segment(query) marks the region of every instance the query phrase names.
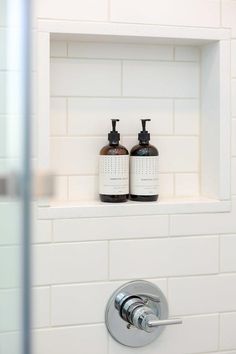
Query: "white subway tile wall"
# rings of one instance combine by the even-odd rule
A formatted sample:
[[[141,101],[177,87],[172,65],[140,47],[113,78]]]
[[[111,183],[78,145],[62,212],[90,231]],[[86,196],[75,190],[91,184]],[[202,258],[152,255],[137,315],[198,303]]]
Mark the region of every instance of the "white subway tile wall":
[[[236,235],[236,70],[235,63],[236,51],[236,0],[152,0],[148,1],[122,0],[90,0],[85,3],[79,0],[64,0],[59,3],[54,0],[38,0],[38,14],[40,19],[117,22],[206,27],[228,27],[232,29],[232,74],[232,209],[231,213],[144,216],[39,220],[35,226],[37,232],[33,237],[34,247],[34,354],[136,354],[195,354],[236,354],[235,328],[236,324],[236,263],[235,259]],[[122,142],[130,148],[136,141],[136,135],[140,128],[138,119],[144,116],[152,118],[150,125],[153,141],[160,151],[160,186],[162,195],[173,197],[196,196],[200,193],[199,180],[199,137],[200,123],[199,80],[200,53],[196,48],[187,46],[96,43],[84,43],[72,41],[51,41],[51,132],[52,164],[57,176],[60,200],[82,201],[97,199],[97,153],[106,142],[110,125],[109,118],[121,118],[119,129],[122,135]],[[184,321],[183,325],[166,328],[161,337],[149,346],[137,349],[127,348],[116,343],[108,334],[104,325],[104,309],[111,292],[125,282],[135,278],[144,278],[158,284],[167,296],[171,316],[181,316]],[[7,317],[9,331],[1,340],[1,344],[10,335],[14,336],[15,323],[9,313]],[[0,296],[3,301],[14,302],[13,293],[8,289],[1,289]],[[8,246],[14,242],[14,237],[6,238],[4,228],[1,244]],[[12,338],[12,351],[3,354],[12,354],[17,345]]]
[[[111,128],[110,118],[115,117],[121,120],[118,128],[121,134],[121,142],[130,149],[137,141],[137,134],[141,129],[140,118],[147,117],[152,119],[149,128],[152,138],[152,143],[158,147],[160,154],[160,196],[165,197],[197,196],[199,192],[199,83],[200,51],[195,47],[189,47],[165,45],[108,43],[97,43],[53,40],[51,44],[51,155],[52,168],[55,174],[61,179],[57,191],[57,200],[82,201],[98,200],[98,155],[100,150],[107,142],[107,134]],[[182,172],[186,176],[182,183],[180,176]]]

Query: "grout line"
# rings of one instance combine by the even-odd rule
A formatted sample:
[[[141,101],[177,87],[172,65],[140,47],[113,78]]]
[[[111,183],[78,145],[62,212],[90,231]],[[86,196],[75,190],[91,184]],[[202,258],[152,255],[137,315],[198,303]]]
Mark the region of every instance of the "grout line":
[[[175,103],[175,99],[173,99],[172,102],[172,111],[173,109],[172,115],[173,123],[172,121],[173,125],[173,131],[172,135],[175,135],[176,131],[175,122],[176,124],[175,120],[176,116],[175,108],[176,110]]]
[[[176,59],[176,48],[174,45],[173,50],[173,60],[175,63]]]
[[[171,219],[169,214],[168,217],[168,228],[167,237],[169,238],[171,234],[170,232],[171,230]]]
[[[160,58],[153,59],[135,58],[115,57],[116,58],[110,57],[94,57],[88,56],[90,57],[82,56],[53,56],[49,57],[54,60],[51,61],[56,61],[61,59],[76,60],[98,61],[117,61],[121,60],[131,62],[153,62],[157,63],[159,62],[163,63],[163,62],[176,64],[181,63],[187,64],[190,63],[197,63],[200,61],[196,60],[178,60],[174,61],[169,59],[158,59]],[[3,71],[8,71],[4,69]]]
[[[225,273],[224,272],[220,270],[222,269],[221,262],[221,235],[218,235],[218,266],[219,264],[218,269],[219,274]]]
[[[49,220],[51,221],[50,230],[51,233],[50,238],[50,242],[44,242],[47,243],[53,243],[54,241],[54,220]],[[35,244],[34,242],[33,244]]]
[[[119,241],[120,242],[126,242],[135,241],[133,242],[142,241],[152,241],[157,240],[155,241],[162,240],[175,240],[192,239],[196,238],[198,239],[203,238],[201,239],[208,238],[214,238],[217,236],[212,234],[208,235],[201,235],[177,236],[173,236],[171,233],[170,235],[162,236],[152,236],[154,237],[146,236],[148,237],[143,236],[138,238],[127,237],[125,238],[120,238],[112,237],[111,239],[107,238],[92,239],[72,240],[66,240],[60,241],[54,240],[53,244],[70,245],[86,243],[102,243],[108,241],[115,242]],[[49,242],[39,242],[33,244],[35,245],[48,244],[48,245],[52,244]],[[228,272],[222,272],[219,274],[232,273],[236,273],[236,268],[235,271]]]
[[[173,173],[173,192],[175,198],[176,196],[176,173],[177,172]],[[183,173],[185,172],[180,172]]]
[[[219,31],[219,27],[211,26],[202,26],[178,25],[172,24],[170,25],[161,25],[162,28],[193,28],[198,30],[207,29],[211,29],[215,31]],[[145,25],[147,27],[151,26],[155,26],[158,27],[157,23],[155,22],[151,23],[151,22],[148,23],[144,22],[140,22],[114,21],[110,21],[110,23],[121,25],[124,24],[132,25],[137,24],[135,25],[141,26]],[[79,22],[86,23],[89,21],[86,19],[79,19],[81,20],[75,19],[66,19],[66,22],[71,23],[77,23]],[[38,20],[39,22],[52,21],[52,18],[48,17],[39,17]],[[89,22],[93,23],[106,24],[108,23],[105,21],[91,19]],[[54,20],[56,22],[65,21],[65,18],[56,18],[58,19]],[[2,25],[1,24],[0,28],[8,28],[8,26]],[[229,29],[230,27],[231,26],[227,27],[221,27],[224,29]],[[234,1],[236,0],[231,0]]]
[[[66,181],[66,185],[67,195],[66,195],[68,202],[69,200],[69,190],[70,192],[69,183],[69,177],[68,175]]]
[[[140,279],[140,275],[139,277],[134,277],[109,279],[93,280],[81,281],[65,283],[61,283],[39,284],[40,285],[34,284],[33,288],[35,289],[48,287],[54,288],[63,287],[67,288],[77,286],[89,286],[93,285],[94,286],[118,283],[123,282],[127,282],[131,280],[135,280]],[[155,276],[143,276],[146,280],[151,281],[156,281],[169,279],[169,281],[174,280],[184,280],[189,278],[193,279],[200,278],[204,278],[223,277],[217,273],[205,273],[203,274],[189,274],[177,275]],[[227,313],[236,312],[236,308],[232,310],[227,310],[219,311],[219,313]],[[15,288],[2,288],[1,291],[18,290]],[[226,274],[232,277],[232,275],[236,276],[236,272],[232,273]]]
[[[39,331],[53,328],[57,328],[82,327],[87,327],[91,326],[104,325],[104,322],[100,321],[99,322],[83,323],[76,324],[72,324],[54,325],[50,327],[44,326],[46,327],[34,328],[35,331]],[[199,314],[193,313],[195,314],[179,314],[179,316],[181,316],[184,318],[193,318],[206,317],[214,315],[216,315],[219,313],[213,312],[203,313]],[[234,353],[233,349],[231,349],[229,350],[224,351],[221,353]],[[13,331],[4,331],[4,333],[16,333]],[[232,313],[235,313],[235,311],[232,311]],[[210,352],[206,352],[208,353],[212,353]],[[204,354],[206,354],[206,353],[205,351]],[[216,352],[214,351],[213,351],[214,353]]]
[[[83,243],[96,242],[115,241],[127,241],[152,240],[175,239],[180,238],[178,239],[189,238],[187,239],[195,238],[216,237],[216,235],[209,234],[209,235],[203,235],[174,236],[170,234],[168,237],[168,235],[164,236],[143,237],[143,236],[139,238],[122,238],[116,239],[118,238],[107,239],[109,238],[103,239],[88,239],[64,241],[59,241],[55,240],[54,239],[53,244],[68,244]],[[38,245],[49,245],[53,243],[49,241],[47,242],[36,242],[32,243],[33,246]],[[236,273],[236,268],[235,271],[222,271],[219,273],[220,275],[225,274],[232,274]],[[224,234],[220,236],[230,236],[234,237],[236,235],[228,234]],[[3,245],[0,247],[7,247],[12,246],[14,245]],[[65,220],[66,219],[59,219],[61,220]],[[66,220],[71,220],[72,219],[68,219]]]
[[[111,1],[109,0],[107,2],[107,21],[110,22],[111,20]]]
[[[220,350],[221,338],[221,316],[219,311],[218,316],[218,337],[217,335],[218,339],[218,351]]]
[[[52,287],[50,284],[49,289],[49,322],[51,328],[52,326]]]
[[[198,145],[199,143],[198,150],[198,169],[199,173],[198,178],[198,182],[199,194],[202,195],[202,187],[203,183],[201,183],[202,171],[202,149],[201,151],[202,143],[202,112],[201,108],[202,98],[202,89],[201,85],[202,81],[202,51],[200,51],[200,55],[199,76],[199,95],[198,108],[199,112],[198,117],[198,124],[199,122],[198,133],[199,138]]]
[[[220,20],[220,27],[223,27],[222,23],[223,25],[223,0],[220,0],[219,6]]]
[[[95,135],[97,134],[91,135],[92,134],[88,135],[51,135],[51,139],[69,138],[71,139],[76,138],[87,139],[96,138],[100,138],[102,139],[107,138],[107,135]],[[158,139],[161,138],[168,138],[173,137],[173,139],[178,138],[184,138],[182,139],[189,138],[199,138],[199,135],[193,134],[180,134],[176,135],[170,134],[152,134],[152,138]],[[123,135],[122,139],[125,140],[123,139],[137,138],[137,134],[132,134],[134,135]]]
[[[54,174],[54,176],[59,177],[85,177],[83,176],[90,177],[98,177],[98,173],[88,173],[84,174],[81,173],[77,174],[66,174],[68,175],[62,174]],[[194,174],[198,174],[198,171],[178,171],[173,173],[173,171],[165,172],[159,171],[159,174],[163,176],[164,175],[173,175],[174,173],[179,174],[190,174],[190,175]],[[95,199],[91,199],[90,202],[93,202],[94,200]],[[187,196],[186,198],[188,198]],[[193,199],[195,199],[194,197]]]
[[[84,98],[91,99],[102,99],[100,98],[107,99],[130,99],[149,100],[173,100],[171,99],[180,100],[199,100],[199,97],[197,96],[184,97],[162,96],[118,96],[120,95],[112,96],[107,95],[105,96],[99,96],[91,95],[93,96],[83,95],[54,95],[54,94],[49,97],[54,98],[63,98],[80,99]],[[3,112],[2,116],[4,114]]]
[[[69,123],[68,119],[69,119],[68,115],[69,99],[70,98],[66,97],[66,136],[69,136]]]

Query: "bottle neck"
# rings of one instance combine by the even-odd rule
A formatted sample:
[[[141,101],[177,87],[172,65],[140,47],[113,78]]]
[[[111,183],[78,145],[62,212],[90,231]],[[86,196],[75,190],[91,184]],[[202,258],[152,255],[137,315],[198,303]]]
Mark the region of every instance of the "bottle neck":
[[[119,142],[115,141],[117,142],[109,142],[109,146],[115,147],[119,146]]]
[[[149,145],[149,140],[144,141],[146,140],[142,140],[138,142],[140,143],[138,144],[143,145]]]

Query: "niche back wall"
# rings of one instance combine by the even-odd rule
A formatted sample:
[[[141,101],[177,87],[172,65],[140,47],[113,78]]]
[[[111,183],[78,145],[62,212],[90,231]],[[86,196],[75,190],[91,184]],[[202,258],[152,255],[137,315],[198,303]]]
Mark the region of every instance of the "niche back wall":
[[[77,42],[53,40],[51,45],[51,166],[57,177],[57,199],[63,200],[84,201],[98,199],[98,157],[99,151],[103,145],[107,144],[107,134],[111,128],[110,118],[119,118],[118,129],[121,134],[121,142],[130,150],[137,142],[137,135],[141,128],[140,118],[151,118],[148,128],[151,134],[151,143],[158,147],[160,154],[160,192],[161,198],[170,197],[195,196],[199,194],[199,102],[200,48],[192,47],[161,45]]]

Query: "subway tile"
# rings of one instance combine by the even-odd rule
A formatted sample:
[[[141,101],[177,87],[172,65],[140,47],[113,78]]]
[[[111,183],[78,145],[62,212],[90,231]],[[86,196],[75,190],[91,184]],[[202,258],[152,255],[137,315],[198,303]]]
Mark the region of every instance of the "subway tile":
[[[232,156],[236,157],[236,119],[232,119],[231,134],[232,134],[231,137],[231,146]]]
[[[159,185],[160,191],[159,196],[160,198],[164,197],[173,197],[174,193],[174,178],[173,174],[164,173],[160,173],[159,176]]]
[[[181,99],[179,100],[175,100],[174,109],[174,118],[175,134],[178,135],[194,135],[199,134],[199,121],[200,117],[199,108],[199,100],[189,100]]]
[[[0,24],[1,26],[5,26],[6,25],[7,15],[6,17],[7,11],[7,4],[5,0],[0,0],[0,6],[1,10],[0,15]]]
[[[0,230],[0,245],[6,245],[19,244],[20,242],[20,235],[19,231],[20,221],[20,203],[19,203],[15,201],[11,201],[13,202],[0,203],[0,213],[1,217]],[[10,221],[13,220],[14,218],[14,223]],[[8,173],[8,168],[7,171]]]
[[[176,47],[175,48],[175,60],[178,61],[198,61],[200,57],[200,54],[199,47],[193,46],[178,46]]]
[[[236,271],[236,259],[235,255],[236,243],[236,235],[224,235],[220,237],[220,259],[221,271],[224,272],[229,272]]]
[[[15,288],[20,285],[19,284],[21,274],[20,273],[20,258],[21,246],[1,246],[0,249],[0,288]]]
[[[59,7],[58,5],[58,1],[54,0],[50,0],[50,3],[46,0],[39,0],[37,8],[37,13],[39,18],[53,19],[58,20],[58,19],[69,20],[74,20],[81,21],[79,20],[96,21],[107,21],[108,4],[108,0],[87,0],[86,3],[82,0],[69,0],[61,2]]]
[[[32,291],[32,327],[35,328],[49,327],[50,325],[50,288],[48,287],[39,287],[37,288],[33,288]]]
[[[231,33],[232,37],[236,38],[236,24],[235,20],[236,12],[236,4],[235,0],[223,0],[222,3],[222,26],[226,27],[230,27],[232,31]]]
[[[21,325],[20,320],[21,310],[21,303],[19,290],[15,289],[7,289],[5,290],[0,290],[0,314],[1,312],[0,321],[0,333],[3,332],[11,332],[19,330]]]
[[[218,315],[212,315],[208,316],[190,317],[183,318],[183,325],[167,326],[164,331],[158,339],[149,345],[142,348],[131,348],[122,346],[109,337],[109,348],[111,354],[129,354],[133,353],[142,354],[183,354],[206,353],[217,350],[218,340]],[[208,334],[210,330],[211,335]]]
[[[54,176],[54,180],[55,186],[54,185],[55,190],[55,194],[53,198],[56,202],[61,201],[66,201],[68,198],[68,177],[66,176]]]
[[[177,97],[181,98],[185,97],[194,98],[198,97],[199,93],[199,67],[197,63],[167,62],[143,61],[124,61],[123,66],[123,95],[126,96],[153,97]]]
[[[52,289],[52,324],[57,326],[86,324],[103,322],[104,318],[105,308],[108,300],[111,295],[121,284],[109,283],[98,283],[96,284],[68,285],[66,286],[53,286]],[[93,311],[87,311],[91,306],[93,303]]]
[[[12,165],[11,165],[9,160],[8,171],[11,167],[16,169],[19,164],[20,158],[20,146],[21,142],[19,136],[19,131],[21,123],[21,119],[20,115],[11,114],[13,115],[2,115],[0,119],[2,119],[2,127],[3,131],[2,133],[4,136],[2,143],[1,141],[2,148],[0,145],[0,157],[4,158],[3,157],[14,160],[15,166],[13,165],[13,161],[11,161]],[[37,137],[35,137],[35,129],[36,131],[35,121],[34,117],[31,117],[31,133],[34,140],[32,143],[31,153],[31,157],[34,157],[36,148],[37,141]],[[11,132],[11,134],[8,133]]]
[[[232,212],[219,213],[197,214],[192,214],[172,215],[170,218],[170,234],[176,236],[192,235],[228,233],[235,233],[236,204],[236,200],[233,196],[232,201]]]
[[[68,57],[88,58],[125,59],[152,60],[173,60],[173,47],[165,45],[138,44],[132,43],[116,43],[94,42],[78,42],[69,41],[68,44]]]
[[[226,350],[235,349],[236,349],[236,338],[235,334],[236,322],[236,314],[235,312],[233,313],[225,313],[220,315],[220,349]]]
[[[98,176],[97,175],[93,176],[73,176],[69,177],[69,195],[68,199],[71,201],[90,201],[99,200],[98,187]],[[174,193],[174,188],[173,175],[171,174],[165,173],[163,174],[159,174],[160,194],[159,192],[160,197],[172,197]]]
[[[32,233],[33,243],[46,243],[51,242],[52,236],[52,221],[50,220],[34,220],[33,225],[33,231]]]
[[[147,117],[153,120],[149,124],[149,129],[153,135],[160,135],[171,134],[173,131],[173,113],[172,100],[153,99],[113,98],[76,98],[68,98],[68,127],[70,135],[90,136],[93,135],[106,135],[111,129],[110,117],[116,117],[121,118],[118,127],[121,135],[134,135],[137,139],[137,135],[141,128],[140,117]]]
[[[11,27],[11,29],[7,28],[1,28],[0,31],[0,70],[19,70],[20,68],[21,62],[18,55],[15,55],[20,52],[21,48],[20,33],[17,27],[15,26],[16,27]],[[32,43],[32,52],[35,51],[34,43]],[[32,36],[33,35],[33,31],[31,31]],[[1,8],[1,13],[2,11],[2,6]],[[33,61],[32,64],[34,64]]]
[[[231,40],[231,73],[232,77],[236,78],[236,38],[235,40]],[[236,7],[235,8],[236,10]],[[236,12],[235,13],[236,15]]]
[[[75,137],[71,138],[67,137],[55,137],[51,139],[51,153],[52,169],[56,175],[75,175],[98,174],[98,155],[100,150],[107,142],[107,138],[97,137],[90,139],[83,137]],[[160,155],[160,173],[173,172],[194,172],[198,171],[199,147],[198,137],[179,137],[153,137],[151,143],[158,148]],[[137,138],[132,138],[124,137],[121,142],[129,149],[137,143]],[[86,154],[86,159],[84,158]]]
[[[160,173],[189,172],[197,172],[199,165],[199,141],[198,137],[191,137],[185,136],[186,137],[173,136],[163,136],[155,137],[151,136],[151,144],[156,146],[159,152],[159,169]],[[122,143],[126,146],[129,151],[132,147],[137,144],[137,139],[134,137],[125,137],[122,139]]]
[[[68,137],[62,138],[56,137],[51,139],[51,157],[52,169],[55,175],[61,175],[98,174],[98,157],[100,149],[107,143],[107,138],[99,138],[97,137],[92,139],[77,137],[70,138]]]
[[[74,200],[79,201],[86,201],[90,200],[92,201],[97,200],[99,199],[98,190],[98,176],[72,176],[70,177],[69,178],[69,200],[74,201]]]
[[[119,96],[121,92],[121,66],[120,61],[110,60],[101,60],[79,59],[67,59],[51,58],[51,95],[54,96]]]
[[[201,237],[197,238],[173,238],[154,240],[110,241],[110,275],[111,279],[119,279],[155,277],[177,275],[206,274],[218,272],[218,237]],[[120,256],[122,253],[122,262],[120,262]],[[201,255],[201,262],[199,262],[199,255]]]
[[[44,354],[48,353],[53,354],[65,354],[69,352],[71,354],[76,354],[80,353],[89,354],[107,354],[107,331],[104,325],[94,325],[75,327],[54,328],[39,330],[35,331],[33,335],[33,346],[34,354]]]
[[[21,110],[21,87],[20,83],[21,77],[21,71],[13,70],[12,71],[0,72],[0,93],[1,91],[0,100],[0,114],[14,115],[18,115]],[[8,83],[11,82],[11,87],[14,87],[14,90],[7,90],[7,83]],[[15,132],[18,132],[17,128]],[[17,124],[17,121],[14,122]],[[17,141],[16,139],[15,144]]]
[[[175,175],[175,193],[177,197],[186,196],[184,197],[194,196],[198,196],[199,194],[199,175],[197,174],[187,174],[181,173]]]
[[[111,20],[117,22],[145,23],[149,24],[170,25],[189,26],[212,27],[218,27],[220,24],[220,1],[202,0],[151,0],[147,3],[143,0],[138,2],[134,0],[111,0]]]
[[[21,332],[19,331],[17,332],[10,332],[0,333],[0,343],[1,353],[8,354],[15,354],[18,352],[21,345],[20,340],[21,342]]]
[[[37,245],[33,247],[34,265],[34,284],[39,285],[56,284],[71,283],[101,280],[106,280],[108,275],[107,274],[108,259],[107,248],[107,242],[97,242],[89,243],[83,242],[85,243],[71,244],[43,245]]]
[[[52,323],[54,326],[73,325],[96,323],[104,322],[104,314],[108,299],[117,288],[123,284],[123,282],[108,282],[106,283],[96,283],[75,285],[57,286],[53,286],[51,290],[52,292]],[[163,292],[166,293],[166,280],[162,279],[160,280],[152,280],[153,283],[160,287]],[[91,308],[91,304],[93,304],[93,311],[88,311],[88,308]]]
[[[52,40],[50,43],[50,57],[66,57],[67,55],[67,43],[66,41],[58,40]]]
[[[51,97],[50,102],[50,131],[51,135],[55,136],[66,135],[67,133],[67,105],[66,98],[59,98]]]
[[[236,305],[235,301],[236,293],[236,274],[224,274],[222,275],[217,275],[196,277],[176,278],[169,279],[169,287],[168,285],[169,292],[168,296],[171,315],[175,316],[176,315],[198,314],[219,312],[236,310]],[[201,254],[199,254],[199,262],[201,259]]]
[[[72,241],[95,240],[135,238],[162,237],[168,235],[168,216],[164,215],[158,216],[136,216],[124,217],[90,218],[68,219],[59,219],[53,221],[53,238],[54,242]],[[81,230],[86,230],[86,234],[82,233]]]
[[[198,171],[199,149],[199,143],[198,138],[194,137],[161,137],[152,139],[152,144],[158,148],[160,159],[160,172],[194,172]]]

